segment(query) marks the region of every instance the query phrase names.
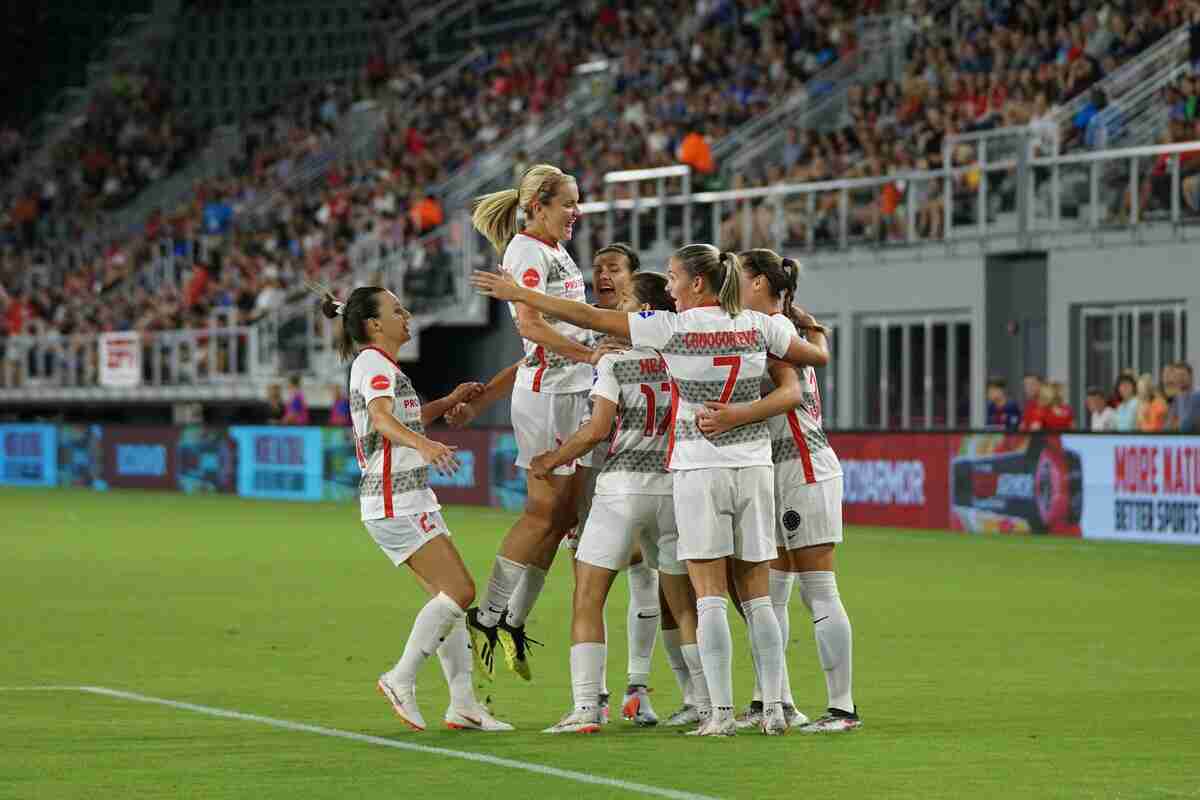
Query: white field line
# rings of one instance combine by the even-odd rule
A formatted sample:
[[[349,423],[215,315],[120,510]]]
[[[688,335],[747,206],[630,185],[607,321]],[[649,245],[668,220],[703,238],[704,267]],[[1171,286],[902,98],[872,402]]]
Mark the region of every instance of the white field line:
[[[104,687],[90,686],[53,686],[0,686],[0,692],[73,691],[189,711],[210,716],[258,723],[286,730],[303,732],[453,759],[459,759],[617,789],[644,795],[682,800],[717,800],[710,796],[663,788],[489,755],[418,744],[316,725],[285,720],[231,710],[156,697]]]

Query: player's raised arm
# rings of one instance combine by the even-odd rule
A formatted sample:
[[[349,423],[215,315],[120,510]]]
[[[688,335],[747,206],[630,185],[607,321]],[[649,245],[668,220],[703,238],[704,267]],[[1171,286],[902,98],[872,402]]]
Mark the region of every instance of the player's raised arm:
[[[511,275],[486,271],[475,271],[470,280],[481,294],[501,300],[522,304],[534,310],[560,319],[577,326],[628,339],[630,335],[628,313],[596,308],[585,303],[554,297],[520,286]]]

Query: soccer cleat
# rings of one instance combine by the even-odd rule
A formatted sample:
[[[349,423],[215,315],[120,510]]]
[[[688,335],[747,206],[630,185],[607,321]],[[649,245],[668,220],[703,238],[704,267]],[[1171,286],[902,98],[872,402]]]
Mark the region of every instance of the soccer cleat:
[[[789,727],[796,727],[809,723],[809,718],[797,710],[794,705],[784,703],[782,708]]]
[[[471,647],[481,672],[485,676],[490,680],[494,678],[494,660],[498,637],[497,627],[484,625],[478,620],[479,608],[468,609],[466,616],[466,622],[471,641]]]
[[[830,708],[827,715],[813,722],[800,726],[798,730],[802,733],[826,733],[847,732],[861,727],[862,722],[857,713],[857,708],[852,712],[847,712],[840,709]]]
[[[695,724],[700,721],[699,711],[692,705],[685,704],[671,715],[662,723],[664,727],[677,727]]]
[[[585,710],[575,709],[568,713],[555,725],[543,730],[543,733],[557,734],[564,733],[598,733],[601,728],[601,721],[598,708]]]
[[[736,735],[737,726],[731,710],[719,711],[714,709],[710,716],[696,729],[685,734],[691,736],[721,736],[726,737]]]
[[[763,703],[760,701],[752,701],[742,712],[735,717],[736,726],[740,729],[761,726],[763,718]]]
[[[607,725],[610,721],[610,693],[604,692],[599,694],[598,701],[599,711],[601,724]]]
[[[486,732],[504,732],[513,731],[514,727],[510,724],[496,719],[483,704],[477,704],[474,709],[456,709],[452,706],[447,708],[444,719],[447,728],[454,730],[476,730]]]
[[[507,621],[507,615],[501,621],[497,629],[500,644],[503,649],[507,667],[525,680],[530,681],[532,677],[528,659],[528,645],[535,645],[541,646],[541,642],[531,638],[526,635],[524,626],[511,626]]]
[[[417,706],[414,693],[412,687],[403,687],[397,686],[390,681],[387,672],[377,680],[377,689],[391,704],[395,713],[411,728],[416,731],[421,732],[426,729],[426,724]]]
[[[635,725],[643,727],[651,727],[658,724],[658,718],[649,702],[649,690],[644,686],[628,686],[623,700],[622,711],[623,719],[633,721]]]
[[[789,729],[786,717],[781,704],[775,703],[768,709],[764,710],[760,726],[762,731],[766,735],[783,735],[787,733]]]

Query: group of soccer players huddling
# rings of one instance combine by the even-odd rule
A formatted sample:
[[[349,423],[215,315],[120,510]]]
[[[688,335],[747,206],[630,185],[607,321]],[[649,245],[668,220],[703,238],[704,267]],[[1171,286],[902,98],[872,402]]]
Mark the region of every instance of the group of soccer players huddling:
[[[410,336],[408,314],[390,291],[360,286],[343,302],[324,292],[324,313],[343,322],[342,353],[353,360],[348,388],[361,474],[360,501],[364,526],[395,565],[407,564],[432,598],[417,615],[401,658],[378,682],[378,688],[409,727],[426,728],[415,696],[415,676],[422,662],[436,651],[452,695],[444,720],[450,728],[503,731],[513,727],[493,717],[474,695],[473,660],[490,676],[500,649],[511,670],[531,678],[525,622],[564,539],[575,550],[570,662],[574,705],[547,733],[597,732],[608,719],[604,606],[617,571],[629,569],[629,672],[621,715],[639,725],[693,726],[688,735],[726,736],[752,726],[768,734],[849,731],[861,725],[851,693],[851,629],[832,570],[834,547],[842,538],[840,465],[823,432],[815,368],[829,363],[826,329],[793,303],[800,265],[765,248],[734,254],[706,244],[689,244],[671,255],[666,276],[641,272],[637,252],[619,242],[600,249],[593,260],[596,306],[587,304],[583,275],[565,248],[579,215],[578,184],[556,167],[542,164],[527,169],[517,187],[478,200],[472,221],[503,258],[499,272],[476,272],[471,281],[481,293],[509,302],[526,356],[484,385],[467,382],[442,399],[423,404],[393,359]],[[428,468],[452,473],[458,466],[453,449],[424,436],[424,425],[441,417],[462,425],[510,391],[519,467],[527,470],[528,499],[523,513],[502,541],[478,607],[473,582],[454,546],[428,482]],[[786,663],[791,593],[796,582],[811,619],[828,692],[827,713],[812,722],[795,708]],[[727,611],[730,597],[748,629],[756,679],[753,702],[735,717],[732,678],[733,646]],[[664,647],[683,696],[682,707],[660,723],[647,692],[651,655],[660,623]]]

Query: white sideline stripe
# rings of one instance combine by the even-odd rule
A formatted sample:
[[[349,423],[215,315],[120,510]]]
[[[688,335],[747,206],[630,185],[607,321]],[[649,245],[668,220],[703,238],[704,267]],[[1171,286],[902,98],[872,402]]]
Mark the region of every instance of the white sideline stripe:
[[[184,710],[215,717],[253,722],[287,730],[304,732],[392,748],[482,763],[647,795],[682,800],[718,800],[713,797],[604,777],[484,754],[416,744],[365,734],[275,718],[186,702],[160,698],[99,686],[65,686],[49,685],[0,687],[1,692],[74,691]]]

